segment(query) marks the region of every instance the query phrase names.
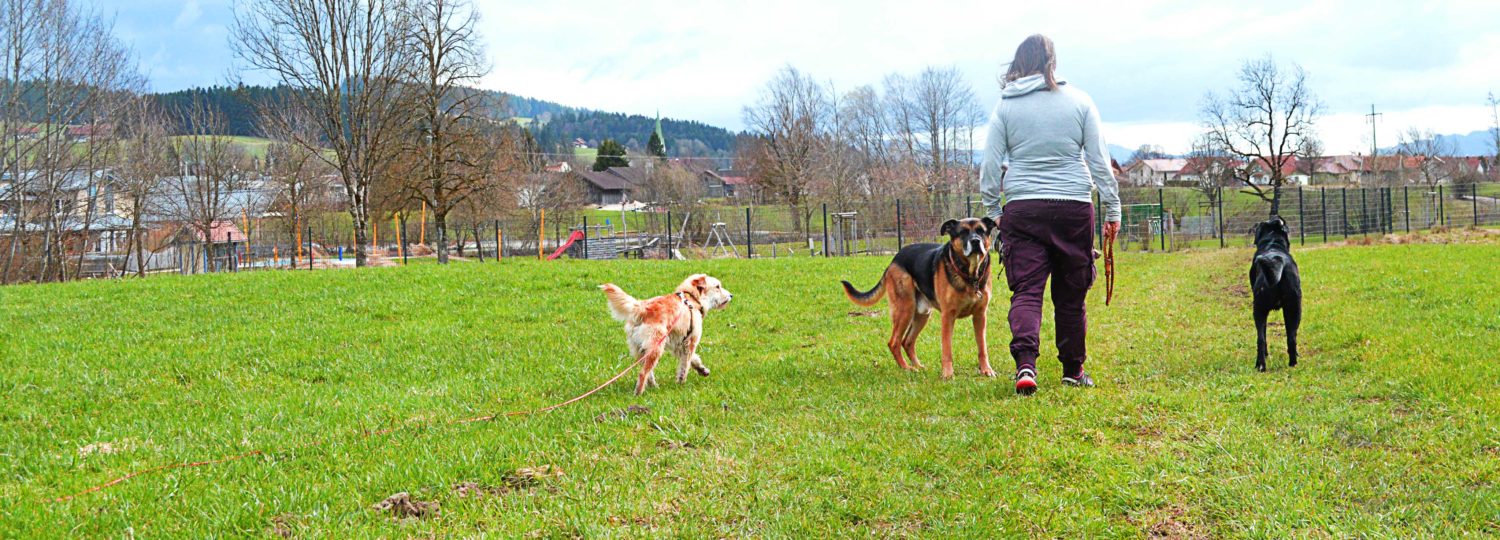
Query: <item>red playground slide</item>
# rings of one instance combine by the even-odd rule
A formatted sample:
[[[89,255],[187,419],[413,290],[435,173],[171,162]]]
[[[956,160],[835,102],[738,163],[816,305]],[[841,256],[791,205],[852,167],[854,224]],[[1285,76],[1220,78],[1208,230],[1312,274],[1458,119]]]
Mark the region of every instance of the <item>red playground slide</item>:
[[[553,260],[559,257],[578,240],[583,239],[584,235],[583,231],[573,231],[566,242],[555,251],[552,255],[548,256],[546,260]]]

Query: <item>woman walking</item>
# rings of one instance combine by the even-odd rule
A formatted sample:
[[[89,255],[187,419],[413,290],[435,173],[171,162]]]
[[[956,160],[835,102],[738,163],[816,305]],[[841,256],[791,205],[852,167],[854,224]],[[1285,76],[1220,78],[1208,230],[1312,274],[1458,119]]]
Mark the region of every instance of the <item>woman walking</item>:
[[[1104,236],[1112,240],[1120,225],[1120,204],[1117,182],[1112,173],[1098,114],[1091,97],[1056,76],[1056,57],[1051,39],[1035,34],[1021,43],[1003,81],[1002,96],[990,117],[980,189],[989,216],[999,222],[1002,261],[1012,295],[1009,322],[1012,335],[1010,350],[1016,366],[1016,392],[1025,395],[1035,393],[1043,294],[1050,275],[1055,313],[1056,341],[1064,385],[1089,387],[1095,384],[1085,371],[1087,323],[1084,300],[1095,278],[1093,250],[1095,210],[1091,202],[1092,189],[1097,188],[1105,211]]]

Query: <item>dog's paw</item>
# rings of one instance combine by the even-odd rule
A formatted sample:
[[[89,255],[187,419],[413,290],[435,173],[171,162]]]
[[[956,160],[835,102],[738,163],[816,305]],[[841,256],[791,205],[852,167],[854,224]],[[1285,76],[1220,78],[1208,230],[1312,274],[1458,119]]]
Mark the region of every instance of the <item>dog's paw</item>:
[[[1266,372],[1267,368],[1266,364],[1262,363],[1258,363],[1255,367],[1256,370],[1260,372]]]
[[[706,377],[710,375],[710,370],[705,366],[694,366],[694,370],[701,376]]]
[[[982,376],[991,378],[996,377],[996,372],[991,368],[985,367],[987,368],[982,368],[978,371]]]
[[[954,374],[952,370],[945,370],[942,374],[942,380],[951,380],[954,378]]]

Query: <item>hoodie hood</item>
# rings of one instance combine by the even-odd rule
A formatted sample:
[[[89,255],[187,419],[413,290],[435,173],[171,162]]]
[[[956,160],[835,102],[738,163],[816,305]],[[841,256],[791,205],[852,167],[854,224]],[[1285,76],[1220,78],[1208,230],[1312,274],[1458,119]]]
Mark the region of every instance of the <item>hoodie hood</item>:
[[[1006,99],[1020,97],[1041,90],[1047,89],[1046,80],[1042,74],[1033,74],[1015,80],[1005,85],[1002,90],[1002,98]],[[1059,86],[1065,85],[1066,81],[1060,76],[1054,74],[1055,80]]]

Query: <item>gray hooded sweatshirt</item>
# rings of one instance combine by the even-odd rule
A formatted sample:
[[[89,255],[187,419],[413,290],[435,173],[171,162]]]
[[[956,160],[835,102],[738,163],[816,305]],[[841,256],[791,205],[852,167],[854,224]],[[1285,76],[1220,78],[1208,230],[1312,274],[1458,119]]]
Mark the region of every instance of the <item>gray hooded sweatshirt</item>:
[[[999,218],[1005,200],[1060,200],[1092,202],[1091,188],[1098,187],[1106,221],[1119,221],[1121,213],[1117,182],[1113,175],[1105,143],[1099,128],[1100,118],[1091,97],[1058,78],[1059,91],[1048,91],[1043,76],[1039,74],[1018,79],[1006,85],[990,118],[980,185],[988,217]]]

